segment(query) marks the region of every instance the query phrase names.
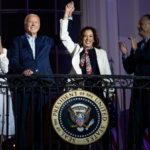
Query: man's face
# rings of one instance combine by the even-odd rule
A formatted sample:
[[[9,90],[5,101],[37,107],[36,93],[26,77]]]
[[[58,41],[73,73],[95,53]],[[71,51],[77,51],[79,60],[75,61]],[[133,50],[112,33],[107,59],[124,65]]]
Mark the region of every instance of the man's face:
[[[28,19],[27,17],[27,21],[24,25],[26,30],[26,33],[32,36],[36,36],[38,31],[40,28],[40,21],[38,16],[34,15],[29,15]]]
[[[148,17],[144,17],[140,19],[142,20],[139,21],[139,23],[138,27],[137,27],[139,31],[139,35],[144,38],[146,38],[150,36],[150,21],[146,18]]]
[[[92,30],[87,30],[84,32],[83,41],[83,47],[86,48],[91,48],[93,45],[94,40],[94,36]]]

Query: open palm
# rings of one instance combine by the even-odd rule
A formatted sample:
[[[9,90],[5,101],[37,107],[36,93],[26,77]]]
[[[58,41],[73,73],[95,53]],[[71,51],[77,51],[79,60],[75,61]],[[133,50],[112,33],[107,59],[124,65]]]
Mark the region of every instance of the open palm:
[[[119,46],[120,50],[124,56],[127,54],[127,49],[125,43],[121,41],[119,41]]]

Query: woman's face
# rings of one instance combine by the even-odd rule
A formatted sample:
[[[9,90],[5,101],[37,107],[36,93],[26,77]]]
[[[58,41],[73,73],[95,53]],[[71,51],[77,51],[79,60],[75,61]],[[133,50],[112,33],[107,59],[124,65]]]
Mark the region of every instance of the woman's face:
[[[89,48],[93,46],[94,38],[94,36],[92,30],[88,29],[90,30],[85,30],[83,37],[83,47],[85,48]]]

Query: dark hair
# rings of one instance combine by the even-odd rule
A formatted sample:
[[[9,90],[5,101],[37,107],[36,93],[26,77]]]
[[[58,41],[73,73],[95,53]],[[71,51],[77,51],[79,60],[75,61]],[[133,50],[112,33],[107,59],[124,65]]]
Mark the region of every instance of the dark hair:
[[[96,30],[94,28],[90,27],[86,26],[88,27],[85,27],[82,29],[78,38],[78,43],[82,48],[83,44],[83,40],[84,32],[87,30],[91,30],[92,31],[94,36],[94,40],[93,47],[95,47],[99,49],[100,48],[101,48],[99,45],[99,39],[97,35]]]
[[[150,14],[147,14],[142,17],[147,17],[147,19],[150,23]]]

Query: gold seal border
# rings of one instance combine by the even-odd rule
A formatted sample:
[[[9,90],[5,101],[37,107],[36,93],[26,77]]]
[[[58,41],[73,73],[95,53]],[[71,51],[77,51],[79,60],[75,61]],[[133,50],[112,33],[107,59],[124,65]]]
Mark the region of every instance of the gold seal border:
[[[87,145],[97,141],[97,140],[101,138],[106,131],[106,130],[108,126],[109,118],[108,111],[103,101],[96,95],[95,94],[85,90],[75,90],[65,93],[57,99],[52,109],[51,118],[53,127],[56,132],[62,139],[71,144],[78,145]],[[64,131],[63,130],[60,125],[59,122],[58,114],[61,107],[64,103],[65,102],[71,98],[75,98],[76,97],[82,97],[90,99],[92,101],[96,104],[99,109],[101,113],[101,124],[100,126],[94,134],[88,137],[84,138],[79,138],[73,137],[69,135]]]

